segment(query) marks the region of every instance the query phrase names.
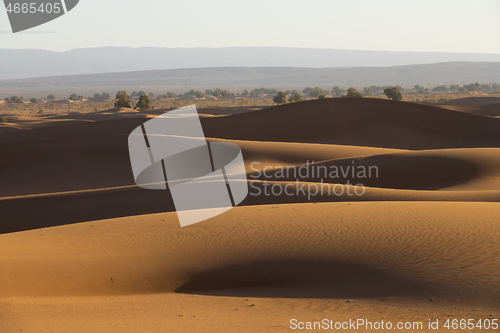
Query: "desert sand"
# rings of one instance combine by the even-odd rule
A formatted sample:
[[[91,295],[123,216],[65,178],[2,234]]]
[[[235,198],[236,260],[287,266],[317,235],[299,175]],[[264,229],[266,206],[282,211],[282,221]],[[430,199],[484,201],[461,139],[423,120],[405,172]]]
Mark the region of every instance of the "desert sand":
[[[463,98],[445,102],[434,104],[437,106],[451,110],[460,111],[470,113],[496,117],[500,116],[500,98],[496,97],[471,97],[467,98]]]
[[[91,114],[11,115],[7,124],[0,124],[0,213],[0,332],[292,332],[290,321],[311,322],[327,319],[340,322],[361,319],[377,322],[423,322],[422,332],[429,331],[427,322],[439,320],[440,332],[448,319],[498,320],[500,312],[500,119],[483,111],[498,109],[498,100],[457,101],[435,106],[375,99],[322,99],[262,109],[200,109],[202,126],[209,141],[235,142],[243,153],[251,194],[237,207],[209,220],[181,229],[169,191],[148,191],[135,186],[128,155],[127,138],[131,131],[147,120],[168,110],[141,113],[126,109],[115,109]],[[305,178],[283,177],[279,172],[282,168],[308,165],[330,168],[378,166],[378,176],[361,179],[348,175],[325,179],[316,175]],[[265,190],[265,183],[293,188],[324,182],[343,190],[342,194],[309,195],[251,195],[252,191]],[[366,185],[363,195],[348,195],[355,182]],[[467,332],[486,330],[475,328]]]

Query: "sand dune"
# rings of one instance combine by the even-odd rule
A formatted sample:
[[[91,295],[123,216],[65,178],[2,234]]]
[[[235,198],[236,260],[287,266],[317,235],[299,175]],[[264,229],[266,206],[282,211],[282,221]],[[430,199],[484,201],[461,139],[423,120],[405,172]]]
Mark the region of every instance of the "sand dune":
[[[474,105],[440,105],[440,107],[450,110],[463,112],[480,115],[498,117],[496,116],[500,116],[500,103],[494,103],[496,104]]]
[[[261,327],[280,325],[284,331],[291,317],[299,315],[314,315],[311,319],[326,316],[339,320],[360,316],[374,320],[381,317],[402,320],[410,309],[419,309],[410,319],[425,317],[446,319],[448,315],[485,318],[499,309],[498,261],[500,257],[496,239],[500,234],[498,223],[499,206],[494,203],[374,203],[336,203],[241,207],[191,228],[178,228],[175,212],[86,223],[0,236],[2,252],[2,294],[14,308],[24,305],[23,297],[29,297],[31,304],[42,304],[49,309],[60,309],[53,318],[74,325],[73,321],[64,318],[67,312],[61,308],[61,302],[71,300],[71,308],[85,307],[90,299],[81,296],[101,297],[104,304],[108,304],[104,317],[95,304],[92,317],[102,321],[100,331],[120,331],[104,319],[112,317],[114,323],[132,323],[163,314],[167,325],[172,325],[179,314],[202,316],[208,332],[229,325],[220,322],[220,316],[230,315],[235,308],[227,309],[235,296],[242,301],[235,309],[264,303],[269,312],[275,303],[278,309],[272,316],[259,317]],[[190,295],[217,296],[226,304],[223,308],[210,298],[193,302]],[[301,308],[313,304],[330,311],[299,311],[295,299],[301,300]],[[131,300],[129,295],[138,295],[139,302],[149,304],[146,308],[130,307]],[[351,311],[338,311],[347,300],[352,300]],[[41,298],[51,296],[66,297],[61,300]],[[24,304],[37,315],[41,310]],[[241,329],[248,333],[255,324]],[[245,316],[257,316],[254,311]],[[177,306],[166,305],[171,302],[176,302]],[[144,296],[156,294],[163,297]]]
[[[0,209],[2,216],[0,227],[0,306],[3,330],[92,332],[165,331],[192,332],[233,331],[288,331],[290,318],[305,320],[364,318],[375,320],[418,320],[458,318],[498,318],[500,291],[499,273],[500,199],[500,120],[465,110],[494,104],[461,101],[437,107],[375,99],[329,99],[289,104],[260,110],[217,109],[200,110],[204,130],[210,141],[232,142],[240,146],[244,156],[250,194],[239,207],[202,223],[180,229],[169,191],[149,191],[135,186],[130,166],[127,143],[128,134],[147,119],[168,110],[157,110],[147,114],[118,109],[83,115],[13,116],[10,132],[0,132]],[[319,170],[341,170],[339,177],[283,175],[283,170],[302,167]],[[320,188],[326,184],[343,191],[313,195],[298,191],[298,187]],[[376,166],[377,177],[362,177],[345,171]],[[286,187],[295,194],[261,194],[272,186]],[[365,185],[363,195],[352,194],[359,182]]]
[[[500,162],[500,148],[486,148],[449,149],[411,152],[377,148],[295,143],[277,143],[227,140],[239,144],[245,158],[251,194],[242,204],[258,204],[336,201],[399,200],[500,201],[500,175],[497,166]],[[12,157],[0,163],[3,170],[0,206],[6,219],[0,228],[0,232],[10,232],[57,225],[142,214],[174,211],[174,206],[168,191],[148,191],[136,186],[129,169],[129,160],[125,137],[113,137],[63,140],[34,143],[21,142],[5,144],[4,151]],[[283,177],[278,174],[285,168],[299,168],[310,162],[309,169],[321,167],[332,168],[377,167],[377,172],[370,178],[351,177],[351,171],[345,178],[340,171],[338,178],[331,178],[323,174],[304,178]],[[367,188],[361,197],[349,195],[347,189],[332,189],[311,197],[295,190],[301,185],[322,187],[320,182],[332,184],[362,184]],[[289,186],[294,195],[258,195],[266,184],[271,185]],[[29,163],[36,165],[37,172],[32,172]],[[263,168],[269,168],[265,174],[261,173]],[[22,210],[28,205],[31,210]]]
[[[256,284],[271,289],[274,283],[290,294],[303,293],[302,297],[317,298],[365,298],[424,293],[443,283],[444,289],[473,290],[463,302],[479,298],[478,291],[488,296],[489,302],[498,305],[499,281],[494,278],[498,273],[499,248],[492,249],[492,236],[500,236],[496,215],[500,213],[500,207],[493,203],[334,203],[239,207],[226,214],[191,228],[178,228],[176,214],[168,213],[93,222],[25,232],[1,236],[3,252],[2,263],[3,296],[127,294],[153,292],[203,292],[216,295],[230,294],[232,290],[254,296],[264,297],[266,293],[278,290],[251,290]],[[338,283],[330,274],[344,265],[347,271],[372,271],[382,278],[368,283],[386,285],[382,289],[359,286],[350,290],[334,286]],[[252,265],[264,266],[274,262],[283,266],[268,276],[263,269],[251,269]],[[413,286],[412,290],[391,290],[390,281]],[[305,283],[310,279],[322,281],[323,287],[329,286],[330,294],[325,290],[317,290],[315,284]],[[318,274],[323,270],[328,271],[329,267],[322,267],[321,262],[330,263],[333,271],[325,276]],[[295,263],[305,264],[309,269],[286,270]],[[446,295],[443,289],[442,294],[452,299],[459,295],[453,294]],[[420,249],[422,237],[429,241]],[[432,262],[426,260],[432,253],[436,260]],[[474,224],[469,223],[472,217],[480,217]],[[497,268],[482,272],[479,267]],[[456,283],[446,286],[451,276]],[[305,289],[297,291],[296,284]],[[231,280],[231,273],[239,277]],[[433,223],[437,217],[441,223]],[[467,237],[476,232],[476,237]],[[361,281],[367,277],[359,276]]]
[[[471,106],[478,105],[484,105],[495,104],[500,103],[500,98],[498,97],[466,97],[468,98],[464,98],[456,99],[444,102],[436,103],[433,105],[467,105]]]
[[[491,116],[495,117],[500,116],[500,98],[496,97],[472,97],[468,98],[463,98],[440,103],[430,104],[429,105],[437,106],[445,109],[469,113],[478,115]]]
[[[245,140],[323,143],[405,149],[426,149],[480,147],[497,147],[500,142],[499,126],[500,120],[429,106],[377,99],[323,99],[289,104],[254,112],[216,119],[207,119],[203,122],[205,134],[210,137]]]

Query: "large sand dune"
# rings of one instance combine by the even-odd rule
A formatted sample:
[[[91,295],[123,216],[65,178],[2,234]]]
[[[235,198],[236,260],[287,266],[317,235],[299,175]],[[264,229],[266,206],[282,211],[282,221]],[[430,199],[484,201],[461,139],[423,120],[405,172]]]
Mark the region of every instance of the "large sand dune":
[[[496,117],[500,116],[500,98],[496,97],[471,97],[467,98],[463,98],[440,103],[430,104],[429,105],[437,106],[445,109],[464,112],[472,114],[488,116]]]
[[[200,110],[204,131],[209,140],[232,142],[240,146],[244,156],[250,194],[237,209],[190,227],[180,228],[169,191],[147,191],[135,186],[128,155],[127,138],[132,130],[163,109],[149,115],[119,109],[91,115],[67,115],[15,118],[17,129],[0,133],[0,212],[0,290],[1,331],[112,332],[288,331],[290,320],[353,319],[423,321],[454,318],[494,319],[500,309],[499,261],[500,213],[500,119],[439,107],[371,99],[328,99],[290,104],[259,110],[225,110]],[[283,169],[305,167],[331,170],[377,166],[377,177],[361,178],[348,172],[336,178],[311,175],[305,177],[283,176]],[[305,194],[295,190],[302,186],[319,188],[327,183],[343,193]],[[253,195],[274,185],[291,189],[295,194]],[[365,185],[363,195],[350,195],[358,182]]]

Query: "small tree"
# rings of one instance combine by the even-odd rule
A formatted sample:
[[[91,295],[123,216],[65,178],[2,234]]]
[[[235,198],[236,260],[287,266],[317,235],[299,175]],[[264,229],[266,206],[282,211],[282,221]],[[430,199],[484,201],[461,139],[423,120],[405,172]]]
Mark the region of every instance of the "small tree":
[[[347,90],[347,94],[346,97],[349,98],[362,98],[365,96],[360,92],[358,92],[355,88],[351,87]]]
[[[303,93],[311,97],[317,97],[325,94],[325,91],[319,87],[316,86],[315,88],[307,87],[303,90]]]
[[[298,102],[303,100],[302,95],[300,93],[296,92],[294,94],[293,92],[292,98],[294,102]]]
[[[131,108],[130,102],[131,104],[131,102],[127,95],[126,91],[119,91],[116,95],[115,107],[122,107]]]
[[[10,102],[15,103],[23,103],[23,101],[24,101],[22,97],[15,96],[11,96],[13,97],[10,97]]]
[[[47,100],[55,100],[56,99],[55,95],[51,94],[47,96]]]
[[[447,87],[443,85],[440,85],[435,87],[431,90],[434,92],[447,92],[448,90],[448,88]]]
[[[464,85],[463,87],[468,91],[470,92],[472,91],[476,91],[481,90],[482,87],[481,86],[477,81],[475,84]]]
[[[332,94],[336,94],[337,95],[341,94],[344,90],[343,90],[337,86],[334,86],[332,89]]]
[[[75,101],[79,99],[79,97],[76,93],[72,93],[69,98],[69,100],[71,100]]]
[[[33,98],[30,99],[30,102],[33,103],[37,103],[37,99],[33,97]]]
[[[310,96],[308,97],[318,97],[318,95],[324,93],[324,90],[319,87],[316,86],[316,87],[311,90],[308,95]]]
[[[401,93],[397,87],[391,87],[393,88],[388,88],[384,89],[384,94],[390,99],[399,101],[403,99],[403,97]]]
[[[213,96],[217,98],[228,98],[235,95],[227,90],[223,90],[219,88],[218,87],[215,91],[209,90],[206,91],[206,93]],[[198,92],[194,92],[194,95],[198,94],[196,93]]]
[[[273,98],[273,102],[277,104],[278,105],[287,103],[286,102],[286,94],[284,92],[280,91],[279,91],[277,95]]]
[[[166,96],[169,98],[175,98],[177,95],[175,93],[171,92],[167,92]]]
[[[150,98],[146,95],[141,95],[138,102],[137,103],[136,108],[138,108],[141,110],[147,110],[151,108],[150,103]]]

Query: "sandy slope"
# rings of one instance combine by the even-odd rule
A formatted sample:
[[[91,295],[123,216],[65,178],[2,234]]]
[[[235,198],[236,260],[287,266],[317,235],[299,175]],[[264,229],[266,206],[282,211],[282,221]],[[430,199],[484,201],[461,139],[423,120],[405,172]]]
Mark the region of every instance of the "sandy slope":
[[[468,106],[470,105],[442,105],[439,107],[451,110],[465,112],[469,113],[474,114],[489,116],[495,117],[500,116],[500,102],[495,104],[477,105]]]
[[[241,207],[193,227],[179,229],[175,213],[168,213],[93,222],[0,236],[1,241],[2,289],[5,319],[19,328],[35,328],[39,322],[30,321],[52,312],[51,319],[43,318],[46,327],[70,327],[69,331],[83,332],[90,327],[103,331],[119,331],[126,328],[141,327],[143,331],[161,331],[167,327],[179,332],[194,331],[202,326],[209,332],[225,327],[225,331],[241,330],[248,333],[256,329],[286,330],[289,319],[297,317],[307,320],[330,318],[338,320],[352,318],[389,319],[396,320],[458,317],[483,318],[498,315],[500,286],[498,280],[500,251],[498,247],[500,206],[495,203],[374,203],[336,203]],[[9,312],[25,309],[14,317]]]
[[[468,105],[472,106],[477,105],[484,105],[500,103],[500,98],[498,97],[468,97],[466,98],[462,98],[434,104],[435,105]]]
[[[368,99],[333,99],[291,104],[262,110],[225,110],[233,116],[223,117],[224,110],[206,110],[202,124],[211,141],[232,141],[242,148],[251,193],[240,206],[211,220],[180,229],[169,191],[148,191],[136,187],[130,171],[127,143],[128,134],[152,115],[115,110],[77,117],[73,115],[32,119],[19,118],[19,130],[0,135],[0,210],[2,214],[0,226],[0,331],[113,332],[287,331],[292,317],[303,321],[358,318],[422,321],[453,318],[498,318],[499,303],[500,213],[500,119],[423,105]],[[309,176],[305,178],[280,177],[280,168],[310,165],[337,168],[378,166],[378,177],[360,179],[349,174],[336,178]],[[268,186],[319,187],[326,183],[343,190],[342,194],[251,195],[258,189],[263,190]],[[358,181],[366,186],[363,196],[347,194]]]
[[[440,103],[430,104],[431,105],[450,110],[463,112],[480,115],[498,117],[496,116],[500,116],[500,98],[496,97],[472,97],[466,98],[458,99]]]
[[[388,148],[411,149],[461,148],[470,147],[498,147],[500,143],[500,119],[498,119],[448,110],[437,107],[378,99],[340,99],[325,99],[294,103],[254,112],[216,119],[205,119],[203,123],[205,134],[210,137],[258,141],[324,143]]]

